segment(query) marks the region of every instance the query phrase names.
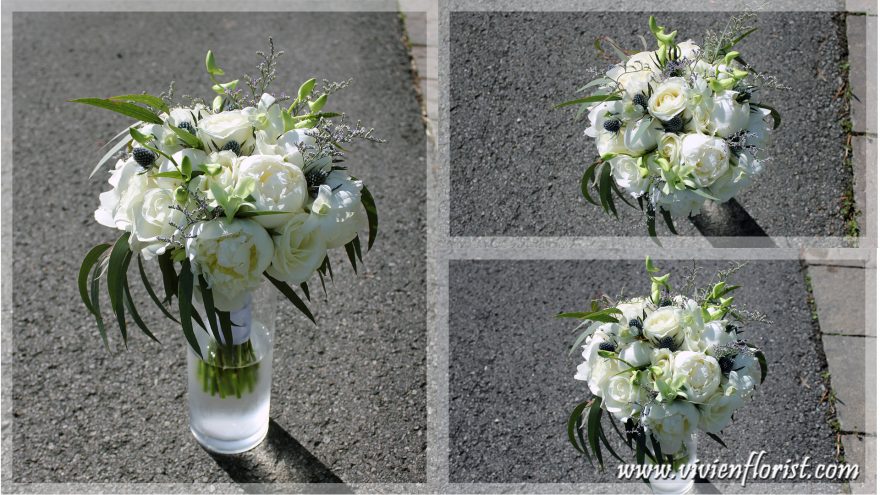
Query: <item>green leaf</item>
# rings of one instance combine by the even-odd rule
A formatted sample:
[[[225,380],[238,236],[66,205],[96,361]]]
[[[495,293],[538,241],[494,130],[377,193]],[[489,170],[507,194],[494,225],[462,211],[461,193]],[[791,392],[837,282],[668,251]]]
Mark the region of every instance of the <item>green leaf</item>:
[[[120,236],[113,246],[110,253],[107,274],[107,278],[108,292],[111,303],[111,308],[116,315],[120,331],[125,345],[127,346],[127,331],[123,299],[124,295],[124,290],[123,286],[126,278],[125,268],[127,267],[126,259],[130,257],[131,253],[128,240],[131,234],[127,232]]]
[[[157,343],[161,343],[149,329],[140,316],[137,310],[130,292],[129,284],[128,284],[127,277],[124,281],[124,288],[125,304],[133,320],[143,333]]]
[[[569,441],[576,450],[583,454],[588,454],[578,443],[576,433],[583,411],[590,401],[584,401],[577,405],[572,412],[569,418],[567,428]]]
[[[178,283],[178,276],[174,267],[173,256],[172,252],[167,251],[158,257],[158,262],[163,278],[163,283],[165,295],[166,296],[165,303],[170,303],[173,296],[177,295]]]
[[[216,65],[216,62],[212,51],[210,49],[206,55],[205,65],[207,71],[211,76],[215,76],[224,75],[224,71]]]
[[[702,189],[698,188],[694,189],[688,189],[700,196],[713,201],[719,202],[721,201],[717,198],[709,194]]]
[[[315,320],[307,305],[305,304],[288,284],[282,281],[275,279],[264,272],[265,277],[283,294],[310,320],[315,324]]]
[[[599,427],[599,437],[602,442],[611,455],[615,458],[622,463],[626,462],[620,457],[612,447],[608,441],[604,432],[603,428]],[[601,420],[601,411],[600,413],[600,422]],[[612,418],[612,424],[614,421]]]
[[[110,248],[110,244],[104,243],[95,246],[87,253],[81,265],[78,275],[78,286],[81,298],[89,311],[94,314],[95,310],[90,301],[88,291],[88,276],[92,269],[96,264],[100,257],[106,250]]]
[[[284,211],[270,211],[250,210],[240,209],[236,213],[236,218],[249,218],[257,216],[273,215],[280,214],[288,214],[292,212]]]
[[[298,92],[298,100],[305,101],[310,95],[314,88],[316,84],[316,80],[317,79],[313,78],[306,81],[299,87]]]
[[[725,53],[729,51],[734,46],[743,39],[758,29],[757,27],[751,29],[746,31],[734,39],[729,43],[721,48],[719,51]]]
[[[89,180],[102,168],[105,163],[130,142],[130,140],[126,139],[121,140],[115,144],[111,144],[118,140],[124,136],[129,136],[129,129],[139,124],[132,124],[114,137],[102,148],[102,150],[109,148],[101,158],[97,162],[89,176]]]
[[[373,196],[365,185],[363,185],[361,191],[361,201],[366,211],[369,227],[368,250],[372,248],[378,232],[378,215],[376,205]]]
[[[604,210],[605,210],[606,214],[611,213],[617,218],[617,213],[613,203],[613,199],[611,196],[611,184],[612,180],[611,173],[611,165],[606,163],[600,170],[599,189],[600,201]]]
[[[138,103],[150,106],[158,110],[166,113],[170,112],[169,108],[162,98],[147,94],[131,94],[129,95],[122,95],[110,97],[109,100],[116,101],[125,101],[133,103]]]
[[[675,228],[674,223],[669,212],[661,207],[660,210],[662,216],[667,227],[672,234],[677,235],[678,234]]]
[[[140,106],[130,103],[97,98],[80,98],[67,101],[84,104],[113,111],[140,121],[156,124],[163,124],[163,121],[154,113]]]
[[[356,235],[354,239],[351,241],[353,245],[355,253],[359,262],[363,264],[361,248],[360,240],[358,235]]]
[[[765,356],[763,352],[759,350],[755,350],[755,356],[758,360],[761,372],[761,383],[763,383],[767,375],[768,371],[768,367]]]
[[[608,84],[614,82],[613,80],[605,76],[603,76],[598,78],[591,81],[582,87],[577,89],[576,92],[580,93],[592,87],[599,86],[604,84]]]
[[[601,451],[599,443],[599,432],[601,428],[601,407],[602,399],[599,397],[595,397],[592,402],[588,415],[588,430],[587,435],[591,449],[596,457],[600,468],[604,468]]]
[[[234,344],[234,341],[232,331],[232,324],[230,314],[228,311],[217,311],[218,318],[219,318],[223,336],[223,342],[231,348]],[[221,342],[218,338],[217,341],[219,343]]]
[[[353,269],[357,275],[357,260],[356,255],[353,244],[353,241],[352,241],[344,245],[348,258]]]
[[[177,179],[182,180],[184,177],[182,173],[178,171],[174,170],[173,171],[169,171],[157,173],[152,176],[158,178],[166,178]]]
[[[712,433],[706,432],[707,435],[715,441],[721,445],[726,448],[728,448],[726,444],[724,443],[720,437]]]
[[[307,282],[302,282],[300,285],[301,290],[303,291],[306,298],[306,299],[310,301],[310,293]]]
[[[231,346],[231,331],[228,339],[221,339],[220,330],[218,327],[216,315],[217,311],[215,308],[213,298],[213,292],[208,286],[207,282],[203,275],[199,274],[198,279],[199,287],[201,292],[207,319],[212,333],[216,342],[219,344],[225,343],[227,346]]]
[[[660,443],[659,443],[653,434],[654,433],[650,433],[650,438],[654,452],[655,460],[658,464],[658,465],[662,465],[663,457]]]
[[[756,107],[763,108],[770,111],[771,116],[773,120],[774,124],[773,128],[776,129],[781,125],[782,121],[781,115],[779,113],[776,109],[768,105],[760,103],[755,103],[750,101],[749,104]]]
[[[198,149],[202,149],[202,145],[201,141],[197,137],[186,130],[178,128],[179,127],[169,125],[168,127],[185,143],[192,148]]]
[[[93,312],[99,332],[105,348],[109,352],[110,350],[106,332],[106,330],[100,308],[100,290],[101,268],[98,263],[93,270],[91,278],[91,305],[94,310]]]
[[[581,190],[582,194],[586,200],[596,206],[601,206],[590,196],[589,190],[594,181],[596,167],[598,167],[602,162],[601,158],[589,166],[586,170],[581,180]]]
[[[160,300],[154,291],[144,268],[140,255],[138,255],[137,258],[138,267],[141,278],[148,295],[164,314],[167,317],[176,323],[180,323],[168,310]]]
[[[189,178],[192,173],[192,163],[189,156],[185,155],[182,160],[181,165],[181,172],[184,177]]]
[[[594,95],[569,101],[558,104],[553,107],[555,109],[573,105],[577,105],[585,103],[603,102],[610,101],[617,101],[622,99],[622,97],[615,95],[607,94],[601,95]]]
[[[193,317],[192,296],[194,279],[189,260],[185,258],[181,263],[181,271],[178,280],[178,297],[179,311],[183,333],[190,346],[199,358],[204,359],[202,355],[198,341],[195,335],[192,323]]]

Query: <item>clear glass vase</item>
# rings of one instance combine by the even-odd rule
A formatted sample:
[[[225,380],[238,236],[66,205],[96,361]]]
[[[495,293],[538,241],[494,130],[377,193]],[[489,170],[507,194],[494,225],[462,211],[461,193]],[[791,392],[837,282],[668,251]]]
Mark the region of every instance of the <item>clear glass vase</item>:
[[[697,433],[695,432],[685,439],[685,453],[676,458],[673,464],[674,471],[674,476],[661,478],[656,473],[648,480],[653,494],[658,495],[680,495],[691,493],[693,489],[695,480],[695,471],[688,468],[693,466],[697,459]],[[682,476],[682,469],[684,469],[686,476]]]
[[[232,322],[233,346],[227,346],[212,336],[204,308],[194,298],[193,303],[209,330],[205,331],[197,324],[193,326],[203,355],[201,359],[188,345],[188,400],[191,431],[199,443],[207,450],[223,454],[241,453],[257,446],[265,437],[268,431],[271,389],[273,345],[277,305],[275,291],[265,283],[250,295],[245,306],[229,313]]]

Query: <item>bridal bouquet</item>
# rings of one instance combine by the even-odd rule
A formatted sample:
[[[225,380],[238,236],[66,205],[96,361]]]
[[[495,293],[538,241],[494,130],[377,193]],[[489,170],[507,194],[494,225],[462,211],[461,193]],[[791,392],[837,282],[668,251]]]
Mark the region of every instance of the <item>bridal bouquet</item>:
[[[733,47],[756,29],[743,25],[742,17],[731,23],[720,35],[710,33],[703,49],[692,40],[676,43],[677,30],[667,33],[651,16],[649,21],[650,29],[658,43],[658,48],[650,52],[643,37],[644,51],[627,54],[612,41],[608,40],[621,61],[578,91],[592,91],[591,95],[563,103],[556,107],[579,105],[578,117],[588,111],[589,125],[584,134],[594,139],[600,158],[588,167],[581,181],[582,194],[590,203],[601,206],[606,213],[617,216],[614,195],[633,208],[633,200],[645,214],[649,235],[656,238],[655,219],[658,211],[671,231],[676,234],[673,219],[698,214],[704,201],[727,202],[750,184],[761,171],[767,157],[765,151],[773,131],[782,121],[777,111],[754,100],[754,93],[766,88],[780,87],[774,78],[755,73]],[[598,204],[591,194],[591,189],[598,194]]]
[[[363,253],[359,232],[369,227],[368,248],[373,246],[377,231],[377,210],[367,186],[347,172],[345,146],[354,140],[381,141],[359,123],[350,126],[341,114],[323,111],[329,96],[349,84],[309,81],[302,84],[295,97],[267,94],[279,55],[270,39],[270,52],[260,54],[259,76],[224,82],[216,79],[224,74],[209,50],[205,64],[216,95],[211,104],[194,97],[186,104],[172,104],[173,86],[159,97],[145,94],[71,100],[111,110],[137,120],[114,139],[92,175],[114,156],[121,154],[109,176],[110,190],[101,194],[95,217],[100,224],[123,231],[113,243],[102,243],[88,252],[79,271],[79,288],[84,304],[94,316],[106,347],[107,337],[99,303],[101,281],[105,278],[111,307],[123,340],[127,341],[126,313],[148,337],[157,340],[139,315],[129,289],[128,268],[134,258],[146,292],[167,317],[178,322],[168,306],[176,296],[179,324],[193,352],[203,357],[192,321],[213,337],[213,346],[237,346],[247,341],[250,296],[265,278],[313,322],[314,318],[293,287],[299,287],[308,300],[308,282],[317,271],[323,287],[325,275],[333,276],[327,251],[343,247],[355,271]],[[161,301],[149,282],[142,260],[155,260],[161,270],[165,296]],[[206,314],[200,315],[192,300],[200,303]],[[246,355],[249,349],[234,349],[233,355]],[[249,96],[238,86],[247,85]]]
[[[690,437],[699,430],[722,444],[719,433],[731,424],[734,412],[742,407],[766,376],[767,366],[763,352],[740,337],[741,327],[747,321],[767,321],[763,315],[738,308],[731,293],[739,287],[724,282],[738,267],[720,273],[716,284],[695,291],[692,297],[672,293],[668,282],[669,274],[660,275],[649,257],[645,262],[652,286],[649,296],[602,303],[594,301],[589,312],[563,313],[558,316],[583,320],[578,329],[586,327],[577,339],[572,350],[582,345],[584,362],[577,367],[575,379],[585,381],[594,398],[578,405],[571,414],[568,426],[568,437],[574,447],[589,458],[591,450],[602,466],[601,442],[612,455],[623,462],[608,442],[602,426],[602,412],[606,413],[608,421],[627,446],[634,451],[638,463],[679,463],[687,456]]]

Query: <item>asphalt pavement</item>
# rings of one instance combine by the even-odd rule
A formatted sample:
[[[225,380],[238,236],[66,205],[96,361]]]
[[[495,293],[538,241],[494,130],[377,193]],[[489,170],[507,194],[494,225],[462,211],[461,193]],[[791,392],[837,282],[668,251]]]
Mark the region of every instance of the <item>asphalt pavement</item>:
[[[650,288],[642,261],[451,261],[449,271],[450,301],[449,457],[450,483],[567,483],[616,482],[616,461],[608,456],[610,469],[603,474],[590,466],[568,443],[565,424],[573,407],[590,396],[586,385],[573,379],[581,353],[568,354],[573,340],[573,321],[553,318],[559,312],[587,309],[589,300],[605,294],[633,296],[646,294]],[[812,321],[801,267],[798,261],[754,261],[733,276],[730,282],[743,285],[736,293],[736,305],[765,313],[774,325],[749,324],[743,337],[764,350],[770,373],[749,404],[735,413],[735,422],[721,434],[727,449],[701,434],[698,455],[702,462],[745,463],[751,451],[766,450],[768,463],[782,463],[809,455],[812,463],[835,461],[835,435],[827,420],[828,406],[822,400],[824,390],[821,375],[826,366],[816,323]],[[694,265],[691,261],[654,260],[663,273],[672,273],[671,284],[682,284]],[[698,262],[700,286],[720,269],[729,267],[729,262]],[[619,454],[625,451],[613,431],[606,429]]]
[[[581,197],[579,186],[582,173],[596,157],[595,145],[583,135],[584,122],[573,122],[574,110],[553,110],[552,105],[577,97],[575,90],[592,79],[587,68],[603,69],[611,63],[598,57],[593,45],[597,36],[609,36],[628,49],[642,49],[638,34],[650,38],[645,12],[451,12],[449,25],[450,157],[450,234],[456,236],[645,236],[643,214],[620,203],[621,221],[617,221]],[[847,56],[843,14],[834,12],[778,12],[758,14],[757,31],[736,46],[744,58],[760,72],[777,76],[791,90],[760,92],[755,98],[778,109],[784,119],[770,151],[773,158],[757,182],[736,199],[766,234],[772,236],[841,236],[846,231],[840,209],[842,195],[852,186],[852,173],[843,163],[845,138],[839,120],[844,116],[842,99],[835,97],[843,82],[841,67]],[[655,13],[659,24],[679,31],[678,39],[702,40],[706,29],[721,31],[732,14],[728,13]],[[700,235],[690,221],[680,219],[676,224],[681,235]]]
[[[132,482],[333,481],[347,483],[424,482],[426,474],[425,281],[425,135],[397,13],[66,13],[14,13],[14,152],[14,364],[11,368],[14,440],[13,482]],[[185,343],[177,327],[163,319],[142,290],[135,290],[141,312],[162,341],[160,346],[137,334],[130,340],[128,350],[109,354],[103,350],[95,324],[79,299],[75,279],[82,257],[92,245],[114,239],[118,234],[98,225],[92,217],[100,192],[108,188],[105,175],[88,181],[93,152],[130,122],[124,116],[64,101],[72,98],[162,91],[174,79],[178,93],[212,97],[204,63],[205,51],[212,49],[220,66],[231,76],[255,70],[257,50],[265,50],[270,34],[286,53],[281,59],[274,88],[294,95],[300,83],[311,77],[339,80],[354,78],[351,88],[333,96],[326,110],[344,112],[372,127],[387,145],[356,144],[348,162],[351,171],[369,185],[379,207],[380,233],[373,251],[365,255],[366,266],[357,277],[338,254],[335,259],[336,278],[325,301],[315,280],[312,307],[319,321],[315,327],[285,301],[278,312],[274,366],[271,445],[274,455],[261,466],[258,453],[217,461],[197,445],[188,428],[185,371]]]

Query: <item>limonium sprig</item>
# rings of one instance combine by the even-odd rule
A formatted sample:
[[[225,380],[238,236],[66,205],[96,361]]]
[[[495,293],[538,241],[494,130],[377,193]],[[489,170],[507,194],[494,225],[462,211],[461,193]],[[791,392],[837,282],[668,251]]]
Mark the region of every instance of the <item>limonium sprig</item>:
[[[681,465],[688,457],[688,438],[699,430],[724,446],[720,433],[732,424],[734,412],[745,405],[767,374],[767,362],[761,350],[742,338],[743,327],[750,321],[769,321],[757,312],[746,313],[735,306],[733,292],[741,287],[726,281],[739,267],[719,273],[715,282],[687,296],[675,292],[669,282],[670,274],[661,275],[650,258],[646,258],[646,268],[651,288],[648,296],[594,300],[586,312],[560,313],[558,317],[581,320],[572,350],[582,349],[583,360],[573,378],[585,382],[593,398],[576,405],[568,423],[568,439],[575,449],[591,461],[594,456],[600,466],[604,466],[602,446],[614,457],[624,462],[608,441],[603,426],[603,411],[608,423],[633,453],[638,463]]]
[[[241,310],[266,279],[311,320],[309,281],[316,272],[324,288],[324,276],[333,276],[328,251],[343,247],[354,270],[362,260],[361,231],[368,230],[367,250],[373,246],[378,230],[378,215],[374,199],[362,181],[348,174],[349,152],[342,146],[357,141],[383,143],[369,127],[348,124],[344,115],[325,110],[330,95],[348,87],[350,80],[336,83],[307,79],[292,96],[268,93],[281,55],[270,38],[268,53],[259,52],[258,76],[227,80],[212,51],[206,52],[205,67],[215,96],[209,107],[203,99],[190,97],[188,103],[173,103],[174,83],[159,96],[135,93],[107,98],[81,98],[72,101],[111,110],[136,120],[113,140],[94,170],[93,175],[113,158],[118,158],[109,178],[111,189],[101,194],[95,218],[101,224],[124,232],[112,243],[99,244],[86,254],[77,279],[83,302],[95,318],[105,346],[109,344],[100,305],[100,287],[103,279],[123,342],[128,343],[127,317],[149,337],[158,340],[142,320],[129,290],[128,267],[134,258],[146,292],[163,313],[179,324],[193,351],[203,358],[195,332],[201,329],[213,338],[213,347],[226,347],[225,356],[242,356],[243,349],[235,349],[229,313]],[[146,273],[143,261],[156,260],[162,273],[163,296],[160,300]],[[233,389],[220,387],[222,377],[212,375],[213,385],[223,395]],[[238,86],[242,79],[250,94],[246,95]],[[192,302],[201,302],[204,314]],[[170,305],[177,298],[176,312]]]
[[[616,197],[631,207],[637,207],[644,212],[649,236],[656,238],[656,217],[661,216],[671,233],[676,233],[674,219],[698,214],[704,201],[727,202],[751,183],[769,160],[767,150],[772,132],[782,122],[777,110],[755,100],[755,93],[765,89],[783,87],[774,78],[755,72],[733,47],[757,29],[747,23],[748,18],[737,18],[720,34],[706,33],[710,49],[704,50],[692,40],[676,43],[677,31],[667,32],[651,15],[648,26],[657,42],[657,49],[650,50],[642,37],[644,52],[627,52],[606,37],[619,61],[601,75],[580,88],[579,92],[593,92],[588,96],[561,103],[557,107],[578,106],[577,119],[586,112],[590,121],[584,135],[594,138],[599,156],[586,170],[581,181],[581,192],[588,202],[602,207],[607,214],[617,216]]]

